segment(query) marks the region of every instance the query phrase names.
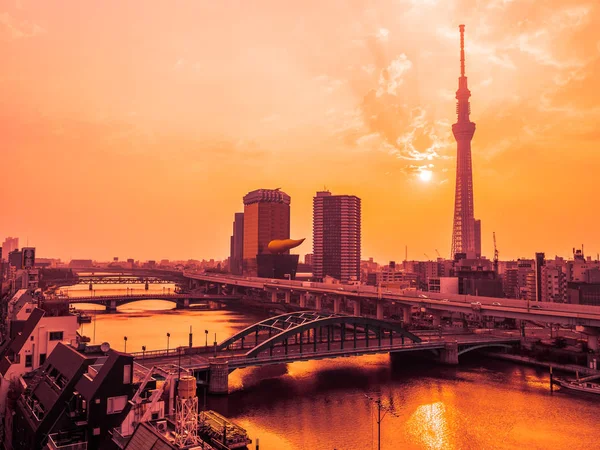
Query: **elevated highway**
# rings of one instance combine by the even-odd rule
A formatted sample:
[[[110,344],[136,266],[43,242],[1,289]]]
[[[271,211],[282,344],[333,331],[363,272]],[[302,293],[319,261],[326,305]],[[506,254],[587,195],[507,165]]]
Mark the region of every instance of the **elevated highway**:
[[[372,286],[356,286],[281,280],[275,280],[214,274],[201,274],[184,272],[184,276],[199,283],[230,288],[236,291],[241,288],[262,290],[270,293],[277,302],[279,294],[283,295],[288,304],[293,293],[302,297],[308,295],[315,300],[316,310],[323,304],[324,299],[330,299],[335,304],[343,301],[358,302],[359,308],[361,299],[377,301],[377,318],[383,319],[383,306],[394,303],[401,306],[425,308],[433,313],[454,312],[468,314],[476,313],[485,316],[576,326],[600,328],[600,308],[593,306],[540,302],[529,302],[522,300],[464,295],[442,294],[409,290],[391,289],[380,290]],[[306,297],[300,299],[301,306],[307,302]]]

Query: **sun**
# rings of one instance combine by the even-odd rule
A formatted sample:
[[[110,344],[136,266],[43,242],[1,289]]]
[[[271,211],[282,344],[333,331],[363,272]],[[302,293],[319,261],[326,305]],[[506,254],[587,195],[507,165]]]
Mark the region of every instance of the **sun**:
[[[418,175],[421,181],[426,182],[427,182],[431,181],[432,177],[432,171],[430,170],[421,170]]]

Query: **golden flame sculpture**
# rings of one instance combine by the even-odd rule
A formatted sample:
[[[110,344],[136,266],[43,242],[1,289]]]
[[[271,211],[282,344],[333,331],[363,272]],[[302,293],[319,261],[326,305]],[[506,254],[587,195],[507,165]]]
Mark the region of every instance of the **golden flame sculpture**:
[[[280,254],[285,252],[300,245],[304,242],[305,238],[297,240],[291,239],[278,240],[274,240],[270,241],[267,248],[271,254]]]

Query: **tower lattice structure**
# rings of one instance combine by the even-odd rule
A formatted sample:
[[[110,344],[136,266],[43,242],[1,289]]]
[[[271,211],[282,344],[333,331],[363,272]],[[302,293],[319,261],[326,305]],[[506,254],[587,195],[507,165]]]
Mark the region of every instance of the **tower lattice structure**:
[[[465,75],[464,32],[465,26],[460,24],[460,42],[461,74],[458,80],[458,89],[456,93],[457,104],[456,108],[457,122],[452,125],[453,134],[457,142],[457,158],[456,179],[452,242],[452,258],[457,253],[466,253],[475,252],[475,235],[471,149],[471,142],[476,128],[475,123],[470,121],[470,104],[469,99],[471,94],[468,88],[467,79]]]
[[[176,400],[176,419],[175,444],[181,448],[197,445],[199,441],[198,432],[198,398],[195,396],[185,398],[178,396]]]

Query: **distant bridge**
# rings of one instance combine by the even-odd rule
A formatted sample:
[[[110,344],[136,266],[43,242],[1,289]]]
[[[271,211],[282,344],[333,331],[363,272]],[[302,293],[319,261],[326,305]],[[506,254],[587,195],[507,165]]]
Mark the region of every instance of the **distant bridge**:
[[[157,278],[149,278],[129,276],[119,276],[110,275],[106,276],[79,276],[76,283],[81,284],[99,285],[106,284],[143,284],[147,285],[152,284],[172,284],[175,282],[169,279]]]
[[[443,364],[458,364],[458,356],[472,350],[490,347],[510,347],[520,343],[520,339],[511,337],[493,337],[489,335],[429,335],[426,340],[394,323],[369,318],[339,314],[329,314],[312,311],[300,311],[284,314],[261,321],[246,328],[218,344],[211,346],[169,349],[165,351],[135,353],[136,362],[147,366],[151,365],[180,364],[184,368],[192,371],[207,382],[211,393],[227,393],[228,373],[239,368],[322,359],[384,353],[394,353],[425,350],[436,353]]]
[[[190,305],[209,301],[218,302],[223,302],[235,300],[239,300],[241,296],[231,295],[220,295],[198,294],[188,293],[190,294],[166,294],[146,293],[144,294],[114,295],[100,296],[65,297],[47,300],[48,303],[66,302],[70,304],[99,304],[105,306],[107,310],[112,312],[116,311],[118,306],[142,300],[163,300],[170,301],[176,304],[178,308],[188,308]]]

